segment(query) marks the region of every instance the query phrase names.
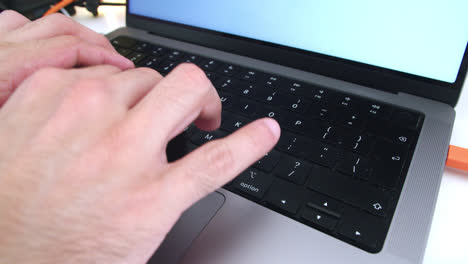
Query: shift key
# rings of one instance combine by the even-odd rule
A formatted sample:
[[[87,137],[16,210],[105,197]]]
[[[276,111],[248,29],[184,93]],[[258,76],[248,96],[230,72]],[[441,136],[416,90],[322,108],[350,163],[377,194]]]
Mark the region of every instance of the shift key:
[[[272,176],[266,174],[260,171],[255,169],[249,168],[238,176],[233,183],[233,187],[238,190],[242,192],[250,195],[260,199],[262,198],[267,190],[270,186],[273,180]]]

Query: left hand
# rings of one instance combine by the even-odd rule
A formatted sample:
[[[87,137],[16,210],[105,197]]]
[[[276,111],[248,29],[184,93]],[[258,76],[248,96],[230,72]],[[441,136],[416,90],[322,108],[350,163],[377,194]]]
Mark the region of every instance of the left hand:
[[[47,67],[70,68],[78,66],[87,66],[105,64],[109,64],[122,69],[134,68],[133,62],[118,54],[105,37],[60,14],[50,15],[32,22],[17,12],[7,10],[0,13],[0,108],[24,79],[39,69]]]

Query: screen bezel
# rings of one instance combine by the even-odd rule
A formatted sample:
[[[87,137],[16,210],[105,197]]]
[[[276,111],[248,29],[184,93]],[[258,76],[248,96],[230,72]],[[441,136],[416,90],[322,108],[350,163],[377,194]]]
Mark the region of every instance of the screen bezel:
[[[468,69],[468,43],[465,50],[460,68],[454,83],[449,83],[380,67],[339,58],[262,41],[211,30],[181,24],[138,15],[130,13],[128,7],[131,0],[127,0],[126,22],[127,26],[138,28],[160,36],[171,38],[254,58],[294,68],[370,87],[395,93],[404,92],[428,98],[455,106],[460,95]]]

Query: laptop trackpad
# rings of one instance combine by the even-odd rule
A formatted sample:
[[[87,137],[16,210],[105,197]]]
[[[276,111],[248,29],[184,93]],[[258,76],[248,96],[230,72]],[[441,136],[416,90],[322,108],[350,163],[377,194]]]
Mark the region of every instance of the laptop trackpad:
[[[223,204],[225,200],[224,196],[217,192],[215,192],[210,194],[195,204],[182,214],[182,215],[168,234],[163,242],[147,264],[163,263],[168,264],[176,264],[190,246],[192,242],[198,235],[213,217]]]

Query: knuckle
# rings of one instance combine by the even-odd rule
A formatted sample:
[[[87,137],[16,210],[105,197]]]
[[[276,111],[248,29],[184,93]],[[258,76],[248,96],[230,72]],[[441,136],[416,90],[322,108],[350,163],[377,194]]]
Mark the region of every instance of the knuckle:
[[[105,85],[104,81],[93,79],[89,79],[83,80],[78,81],[76,85],[72,86],[71,91],[72,89],[72,99],[76,100],[78,104],[85,108],[92,109],[99,109],[103,108],[108,100],[109,96],[105,89]]]
[[[52,26],[56,28],[60,28],[70,30],[74,25],[73,21],[62,14],[56,13],[55,13],[45,17],[43,21],[49,25],[47,26]]]
[[[231,173],[235,165],[234,155],[231,149],[227,143],[222,139],[216,140],[207,144],[206,159],[206,164],[210,165],[213,171],[218,172],[223,174],[227,174]]]

